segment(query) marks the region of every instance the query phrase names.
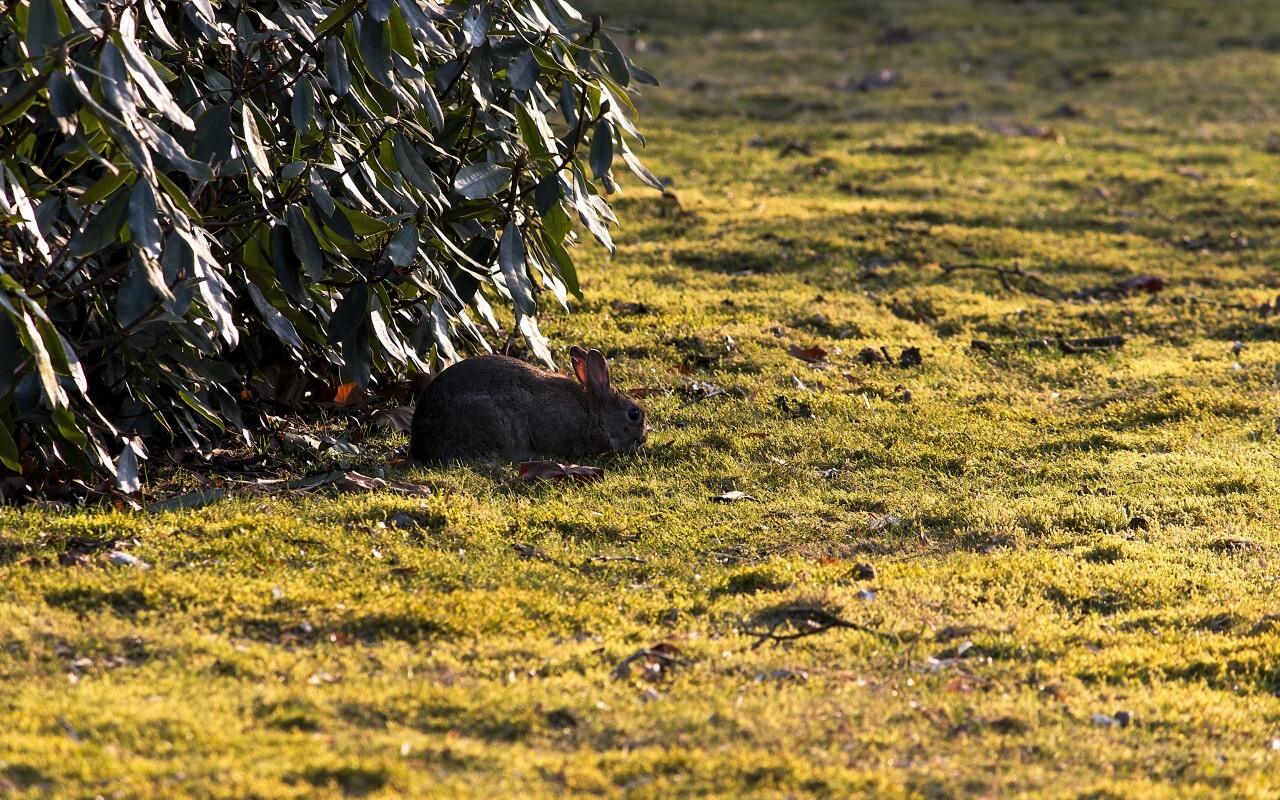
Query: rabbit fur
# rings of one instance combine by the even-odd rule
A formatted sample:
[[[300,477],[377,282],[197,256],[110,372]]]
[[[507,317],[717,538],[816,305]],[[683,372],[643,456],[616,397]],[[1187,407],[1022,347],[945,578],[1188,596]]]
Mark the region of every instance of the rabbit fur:
[[[644,411],[635,400],[611,387],[608,366],[602,353],[594,349],[587,351],[575,346],[569,351],[576,380],[534,367],[521,361],[501,355],[486,355],[463,360],[443,370],[428,386],[418,402],[412,421],[410,454],[421,462],[440,462],[494,454],[517,462],[537,457],[566,458],[635,450],[648,438]]]

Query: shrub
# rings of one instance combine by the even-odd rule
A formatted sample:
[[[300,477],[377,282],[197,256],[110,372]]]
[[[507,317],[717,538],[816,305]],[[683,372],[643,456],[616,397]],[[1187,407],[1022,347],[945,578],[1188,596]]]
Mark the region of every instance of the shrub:
[[[232,428],[249,435],[241,401],[280,384],[281,369],[334,388],[455,359],[459,348],[488,349],[503,306],[535,356],[552,361],[535,313],[547,292],[563,305],[579,291],[569,247],[583,230],[609,249],[615,155],[646,183],[661,187],[636,158],[629,86],[654,80],[626,57],[598,20],[588,22],[562,0],[278,0],[266,3],[32,0],[8,8],[0,22],[0,385],[0,462],[17,471],[25,451],[81,468],[116,471],[122,489],[136,487],[138,459],[149,436],[176,437],[200,445]]]

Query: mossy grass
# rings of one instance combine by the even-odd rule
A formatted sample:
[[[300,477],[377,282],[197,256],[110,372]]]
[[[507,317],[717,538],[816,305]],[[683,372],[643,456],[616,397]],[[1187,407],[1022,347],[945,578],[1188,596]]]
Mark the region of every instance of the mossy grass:
[[[1280,790],[1280,616],[1275,599],[1280,510],[1276,389],[1280,328],[1265,307],[1277,296],[1276,81],[1280,8],[1271,3],[1139,2],[679,3],[649,0],[602,7],[619,24],[644,24],[635,58],[665,79],[642,99],[649,162],[676,197],[626,185],[617,257],[587,256],[580,307],[544,322],[556,343],[600,346],[623,387],[644,388],[655,431],[639,455],[598,459],[605,479],[589,484],[514,484],[511,466],[484,462],[446,470],[383,465],[388,475],[429,485],[426,499],[384,493],[241,496],[186,513],[0,511],[0,794],[17,797],[797,797],[1274,797]],[[787,642],[761,636],[794,608],[823,609],[850,623]],[[58,557],[82,541],[130,541],[149,570]],[[1120,348],[1063,353],[1058,337],[1126,336]],[[914,349],[921,364],[865,363],[860,353]],[[614,670],[641,647],[674,646],[674,663],[640,659]],[[1118,282],[1150,274],[1168,285],[1116,293]],[[791,345],[828,351],[816,368],[790,354]],[[885,88],[851,90],[882,69],[892,73]],[[736,489],[754,499],[720,504],[711,498]],[[692,380],[725,390],[697,401]]]

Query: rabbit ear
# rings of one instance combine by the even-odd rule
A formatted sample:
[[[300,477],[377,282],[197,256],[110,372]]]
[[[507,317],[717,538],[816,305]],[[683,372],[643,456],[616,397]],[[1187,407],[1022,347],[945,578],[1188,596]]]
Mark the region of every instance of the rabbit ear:
[[[573,346],[570,350],[571,365],[575,375],[584,386],[589,386],[589,380],[586,361],[588,353],[579,346]]]
[[[592,349],[586,355],[586,364],[587,380],[582,381],[598,395],[604,395],[610,393],[610,378],[608,365],[602,353],[598,350]]]

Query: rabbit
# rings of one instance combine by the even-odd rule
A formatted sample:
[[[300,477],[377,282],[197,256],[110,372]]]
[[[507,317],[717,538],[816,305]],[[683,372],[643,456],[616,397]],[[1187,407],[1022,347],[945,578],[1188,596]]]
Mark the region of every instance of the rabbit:
[[[443,370],[427,387],[416,406],[411,427],[410,455],[421,462],[439,462],[495,454],[515,462],[540,457],[559,459],[634,450],[646,441],[648,431],[644,411],[634,399],[610,387],[609,368],[601,351],[574,346],[569,352],[576,380],[533,367],[521,361],[501,355],[487,355],[466,359]]]

